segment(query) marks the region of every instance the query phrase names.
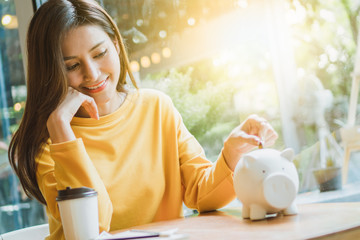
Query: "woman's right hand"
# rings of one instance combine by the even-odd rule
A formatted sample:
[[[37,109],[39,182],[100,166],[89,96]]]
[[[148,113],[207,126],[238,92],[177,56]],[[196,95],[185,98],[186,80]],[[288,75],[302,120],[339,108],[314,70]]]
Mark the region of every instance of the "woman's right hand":
[[[224,141],[223,155],[227,164],[232,171],[234,171],[237,164],[243,154],[248,152],[263,143],[265,147],[273,145],[278,137],[279,136],[267,120],[256,115],[251,115],[242,123],[234,129],[230,134],[228,138]]]
[[[98,110],[97,106],[93,98],[82,93],[78,91],[71,87],[69,87],[67,94],[64,100],[60,104],[50,115],[47,121],[47,126],[52,143],[58,143],[62,142],[75,140],[76,138],[70,125],[72,119],[82,106],[90,117],[95,119],[99,119]]]

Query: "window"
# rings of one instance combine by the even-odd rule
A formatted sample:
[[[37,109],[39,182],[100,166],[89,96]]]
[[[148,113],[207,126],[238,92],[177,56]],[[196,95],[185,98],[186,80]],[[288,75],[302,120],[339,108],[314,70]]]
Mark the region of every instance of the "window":
[[[256,1],[236,1],[232,0],[196,1],[119,1],[103,0],[102,3],[116,21],[126,41],[132,68],[138,78],[141,87],[151,87],[160,89],[170,95],[176,106],[181,113],[185,123],[188,128],[202,144],[211,160],[215,160],[220,152],[224,138],[242,120],[251,113],[257,113],[275,121],[273,122],[280,127],[278,101],[275,82],[272,71],[271,58],[266,37],[266,25],[262,25],[264,20],[261,16],[265,10],[257,11],[262,2]],[[284,144],[280,139],[279,144]]]
[[[351,74],[353,69],[359,23],[358,13],[359,4],[339,0],[334,2],[289,0],[279,1],[255,0],[215,0],[211,1],[197,0],[170,1],[152,0],[126,0],[122,1],[103,0],[99,1],[116,21],[126,41],[132,68],[137,77],[141,87],[157,88],[169,94],[182,115],[186,125],[204,147],[208,158],[214,161],[221,150],[223,141],[232,129],[249,114],[255,113],[268,119],[278,132],[280,136],[275,148],[280,149],[287,147],[293,147],[297,154],[295,161],[299,171],[301,183],[300,192],[317,189],[318,185],[314,176],[313,169],[337,167],[340,172],[342,163],[342,149],[340,145],[339,130],[346,123],[347,111],[351,85]],[[350,173],[349,182],[360,181],[358,175]],[[356,160],[350,169],[358,169]]]
[[[0,234],[9,231],[29,226],[40,224],[45,222],[43,207],[35,201],[27,198],[20,187],[18,179],[10,167],[7,156],[7,146],[13,133],[17,127],[22,115],[26,97],[26,92],[25,77],[18,29],[19,25],[15,9],[15,2],[12,0],[2,0],[0,3],[0,16],[1,20],[0,29],[0,121],[0,223]]]

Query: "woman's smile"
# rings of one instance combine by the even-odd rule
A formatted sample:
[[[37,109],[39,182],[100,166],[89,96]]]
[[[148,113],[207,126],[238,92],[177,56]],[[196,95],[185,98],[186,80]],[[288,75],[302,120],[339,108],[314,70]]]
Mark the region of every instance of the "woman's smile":
[[[106,79],[94,85],[88,86],[84,86],[83,88],[86,92],[91,93],[96,93],[101,91],[105,89],[107,85],[109,77],[106,78]]]
[[[70,30],[65,36],[62,42],[62,49],[64,61],[67,71],[67,77],[70,87],[80,92],[93,98],[97,106],[100,116],[106,115],[111,113],[118,109],[121,104],[122,98],[118,97],[117,86],[120,75],[120,64],[119,51],[115,42],[99,26],[85,25]]]

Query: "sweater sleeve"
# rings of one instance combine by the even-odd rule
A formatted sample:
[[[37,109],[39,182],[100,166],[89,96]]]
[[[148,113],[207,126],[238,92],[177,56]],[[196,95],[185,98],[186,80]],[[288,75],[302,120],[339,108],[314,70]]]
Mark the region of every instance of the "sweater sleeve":
[[[223,207],[232,201],[235,197],[235,193],[233,185],[233,172],[229,169],[221,152],[216,162],[213,163],[207,160],[203,149],[199,143],[191,133],[187,129],[183,122],[179,112],[174,107],[178,142],[178,149],[181,173],[183,189],[184,189],[184,202],[188,207],[197,209],[200,212],[214,210]]]
[[[109,231],[112,214],[112,204],[106,189],[97,171],[87,153],[81,139],[77,139],[77,140],[56,144],[47,145],[42,153],[37,160],[37,177],[39,187],[46,201],[48,209],[54,220],[61,222],[58,206],[56,201],[57,191],[62,190],[69,186],[73,188],[85,186],[96,190],[98,194],[98,199],[99,221],[100,232],[105,231]]]

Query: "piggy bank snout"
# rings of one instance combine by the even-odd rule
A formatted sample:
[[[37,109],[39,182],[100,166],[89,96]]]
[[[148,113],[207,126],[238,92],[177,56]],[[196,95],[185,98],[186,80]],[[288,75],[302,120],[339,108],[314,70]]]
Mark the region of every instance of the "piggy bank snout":
[[[264,180],[263,190],[264,192],[264,197],[267,203],[271,206],[275,208],[280,209],[286,208],[291,205],[295,198],[297,193],[297,189],[295,184],[293,180],[287,175],[282,173],[274,173],[267,176]]]

